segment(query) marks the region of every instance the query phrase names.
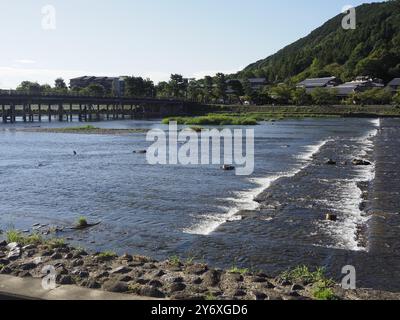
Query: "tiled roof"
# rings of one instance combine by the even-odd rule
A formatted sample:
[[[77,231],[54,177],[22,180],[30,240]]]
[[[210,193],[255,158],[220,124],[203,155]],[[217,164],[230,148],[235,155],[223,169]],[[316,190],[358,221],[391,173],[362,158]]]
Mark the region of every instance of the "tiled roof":
[[[396,78],[394,79],[390,82],[389,82],[388,86],[400,86],[400,78]]]
[[[311,87],[322,87],[326,86],[329,82],[334,80],[337,78],[335,77],[327,77],[323,78],[315,78],[307,79],[299,83],[298,86]]]

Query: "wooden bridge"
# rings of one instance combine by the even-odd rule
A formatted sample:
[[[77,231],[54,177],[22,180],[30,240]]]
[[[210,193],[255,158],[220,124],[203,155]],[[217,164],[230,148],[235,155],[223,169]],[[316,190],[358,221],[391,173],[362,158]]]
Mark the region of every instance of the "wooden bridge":
[[[0,117],[4,123],[14,123],[18,120],[25,122],[41,121],[45,119],[50,122],[53,120],[64,121],[97,121],[106,120],[129,119],[159,118],[168,116],[189,115],[191,109],[196,107],[195,103],[180,100],[147,98],[109,97],[99,97],[68,95],[37,95],[0,92]]]

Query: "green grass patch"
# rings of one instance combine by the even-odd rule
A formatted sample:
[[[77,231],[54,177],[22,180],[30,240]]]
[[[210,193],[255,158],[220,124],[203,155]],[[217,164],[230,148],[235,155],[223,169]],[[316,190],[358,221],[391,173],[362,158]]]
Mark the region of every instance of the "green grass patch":
[[[175,266],[180,266],[181,264],[181,260],[179,256],[173,256],[169,258],[168,261],[170,265]]]
[[[177,122],[180,125],[185,125],[200,126],[205,125],[216,126],[229,125],[252,126],[258,124],[257,120],[251,117],[247,117],[227,115],[216,115],[212,114],[212,115],[203,116],[199,117],[176,117],[163,119],[162,124],[168,124],[173,121]]]
[[[232,267],[232,268],[227,271],[230,273],[232,273],[244,275],[248,274],[250,271],[249,269],[245,268]]]
[[[82,216],[78,218],[77,223],[77,227],[83,228],[88,226],[88,223],[86,218]]]
[[[36,233],[29,235],[24,235],[18,231],[14,230],[10,230],[6,232],[7,243],[11,243],[15,242],[23,246],[30,245],[47,245],[52,248],[57,248],[64,247],[66,243],[64,239],[58,238],[44,239],[41,234]]]
[[[334,293],[332,289],[333,288],[328,287],[327,288],[325,284],[316,284],[313,289],[312,292],[313,297],[318,300],[338,300],[337,296]]]
[[[67,131],[86,131],[95,130],[99,130],[99,128],[92,125],[87,125],[85,126],[73,127],[69,127],[60,129],[60,130]]]
[[[306,266],[300,266],[292,270],[284,272],[280,275],[280,279],[289,281],[293,283],[300,282],[307,284],[312,285],[312,294],[315,299],[320,300],[336,300],[337,298],[333,291],[333,287],[336,283],[331,279],[326,277],[324,268],[318,268],[314,271],[312,271]]]
[[[11,243],[15,242],[20,244],[21,245],[31,245],[29,244],[35,245],[42,244],[44,241],[43,237],[39,234],[35,233],[31,235],[26,236],[19,232],[19,231],[14,230],[10,230],[6,232],[7,243]]]
[[[208,292],[205,297],[205,300],[208,301],[213,301],[217,300],[217,299],[213,293],[212,292]]]
[[[56,238],[52,239],[46,240],[46,244],[53,249],[60,248],[64,247],[66,244],[64,239],[60,238]]]
[[[5,265],[4,264],[0,264],[0,271],[2,271],[4,269]]]
[[[117,254],[115,252],[111,251],[104,251],[106,252],[99,253],[97,257],[101,259],[102,260],[109,260],[113,259],[117,257]]]

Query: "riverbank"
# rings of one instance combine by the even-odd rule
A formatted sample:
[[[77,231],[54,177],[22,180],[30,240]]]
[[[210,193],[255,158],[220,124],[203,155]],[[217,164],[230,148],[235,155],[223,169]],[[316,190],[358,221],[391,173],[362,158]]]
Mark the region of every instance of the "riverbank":
[[[41,272],[45,266],[53,266],[56,273],[55,278],[58,285],[66,286],[70,285],[142,297],[181,300],[313,300],[400,299],[400,294],[360,289],[348,291],[342,289],[324,276],[321,270],[312,272],[305,268],[299,268],[291,272],[282,273],[279,277],[271,278],[262,273],[252,272],[246,269],[233,268],[229,270],[214,269],[205,264],[191,261],[181,261],[177,256],[164,261],[157,261],[148,257],[131,255],[127,254],[119,256],[111,252],[96,253],[91,254],[80,248],[74,248],[60,240],[51,239],[46,241],[27,236],[20,241],[24,244],[0,242],[0,274],[24,278],[33,278],[40,279],[45,275]]]
[[[400,117],[400,107],[392,105],[380,105],[376,106],[370,105],[366,106],[358,105],[347,106],[343,105],[311,106],[274,106],[270,105],[262,106],[225,105],[209,105],[207,106],[200,106],[192,111],[194,116],[198,116],[210,114],[219,115],[224,115],[246,117],[254,118],[260,120],[264,120],[284,118],[319,118],[342,117],[362,117],[366,118],[387,117]]]
[[[150,129],[110,129],[100,128],[89,125],[85,126],[74,127],[54,128],[44,128],[40,127],[28,128],[18,128],[14,130],[20,132],[43,133],[52,133],[85,134],[111,135],[123,135],[137,133],[147,133]]]

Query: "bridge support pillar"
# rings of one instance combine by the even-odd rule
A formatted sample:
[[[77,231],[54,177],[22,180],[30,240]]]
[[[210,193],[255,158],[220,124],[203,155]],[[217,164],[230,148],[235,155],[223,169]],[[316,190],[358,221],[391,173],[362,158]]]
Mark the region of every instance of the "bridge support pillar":
[[[4,103],[2,106],[2,119],[3,123],[7,123],[7,117]]]
[[[63,115],[64,111],[63,109],[63,105],[62,103],[58,105],[58,117],[60,122],[64,121],[63,120]]]
[[[52,120],[52,115],[51,104],[48,105],[48,111],[47,109],[48,113],[48,121],[51,122]]]
[[[23,122],[26,122],[27,121],[26,114],[26,104],[24,103],[22,107],[23,107],[22,110],[23,113],[22,114]]]
[[[41,116],[42,116],[41,113],[42,109],[41,111],[41,105],[39,102],[38,107],[38,121],[41,122],[42,121]]]

